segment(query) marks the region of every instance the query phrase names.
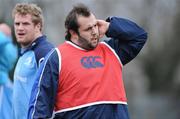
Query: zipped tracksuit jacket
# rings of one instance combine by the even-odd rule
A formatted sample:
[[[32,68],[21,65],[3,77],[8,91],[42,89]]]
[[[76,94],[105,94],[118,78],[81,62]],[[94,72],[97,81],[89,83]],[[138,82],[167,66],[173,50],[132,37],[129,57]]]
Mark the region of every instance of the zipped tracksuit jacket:
[[[28,109],[29,102],[30,98],[31,91],[35,80],[35,76],[39,67],[40,63],[44,60],[44,58],[48,52],[54,48],[54,46],[46,40],[46,36],[43,35],[43,36],[37,38],[29,47],[21,49],[20,57],[19,57],[15,70],[14,75],[14,79],[13,98],[13,119],[27,119]]]

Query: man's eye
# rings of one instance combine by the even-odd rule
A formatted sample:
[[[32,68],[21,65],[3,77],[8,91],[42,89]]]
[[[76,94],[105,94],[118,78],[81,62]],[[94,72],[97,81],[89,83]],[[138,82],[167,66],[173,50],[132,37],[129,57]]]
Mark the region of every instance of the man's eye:
[[[16,26],[19,26],[20,23],[15,23]]]
[[[91,27],[90,27],[85,30],[87,31],[91,30]]]
[[[23,23],[23,25],[29,25],[29,23]]]

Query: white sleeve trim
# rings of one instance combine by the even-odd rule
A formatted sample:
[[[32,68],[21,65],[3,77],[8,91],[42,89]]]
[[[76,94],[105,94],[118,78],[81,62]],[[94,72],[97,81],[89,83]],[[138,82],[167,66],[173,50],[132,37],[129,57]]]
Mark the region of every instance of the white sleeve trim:
[[[59,61],[59,73],[61,70],[61,54],[58,48],[55,48],[56,51],[58,55]]]

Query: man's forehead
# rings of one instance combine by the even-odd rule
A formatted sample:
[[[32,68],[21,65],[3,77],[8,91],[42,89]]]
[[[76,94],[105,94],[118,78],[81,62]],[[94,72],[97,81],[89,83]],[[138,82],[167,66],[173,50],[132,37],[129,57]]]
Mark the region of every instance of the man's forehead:
[[[32,21],[32,16],[29,14],[16,14],[14,20],[17,21],[21,20],[26,21]]]
[[[81,15],[77,17],[79,18],[77,19],[78,21],[79,26],[82,27],[90,27],[97,23],[97,21],[96,17],[92,14],[91,15],[87,17]]]

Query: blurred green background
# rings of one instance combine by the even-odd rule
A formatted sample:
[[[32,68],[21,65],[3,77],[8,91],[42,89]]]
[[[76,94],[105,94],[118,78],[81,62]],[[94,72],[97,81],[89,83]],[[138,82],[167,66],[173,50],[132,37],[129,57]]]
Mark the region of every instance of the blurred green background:
[[[45,19],[44,30],[44,34],[46,34],[49,40],[56,46],[64,41],[64,36],[65,32],[64,25],[65,18],[68,13],[71,9],[74,4],[81,2],[86,4],[92,11],[98,19],[105,19],[109,16],[117,16],[127,18],[134,21],[142,26],[148,33],[148,40],[143,49],[140,53],[135,59],[125,66],[123,71],[124,77],[125,86],[127,93],[129,108],[130,115],[131,119],[180,119],[180,51],[180,35],[180,0],[0,0],[0,22],[5,22],[9,24],[13,28],[13,21],[11,16],[11,12],[15,4],[19,2],[32,2],[38,4],[43,10]],[[16,41],[15,37],[14,39],[15,43]],[[12,70],[11,77],[13,73]]]

